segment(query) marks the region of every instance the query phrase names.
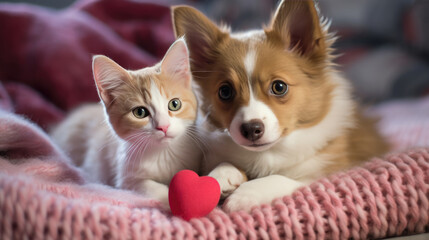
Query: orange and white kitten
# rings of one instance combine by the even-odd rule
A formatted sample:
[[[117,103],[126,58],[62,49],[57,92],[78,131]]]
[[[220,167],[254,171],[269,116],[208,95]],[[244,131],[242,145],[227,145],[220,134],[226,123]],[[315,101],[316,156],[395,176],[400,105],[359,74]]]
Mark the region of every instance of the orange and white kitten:
[[[202,171],[218,179],[223,193],[232,193],[225,201],[224,208],[229,211],[242,210],[250,210],[252,206],[269,203],[275,198],[291,194],[295,189],[330,173],[345,169],[386,151],[386,145],[375,129],[373,122],[362,115],[352,96],[350,83],[339,74],[334,65],[332,51],[333,37],[327,30],[327,24],[319,21],[319,16],[312,0],[282,0],[270,24],[263,30],[255,30],[238,33],[231,32],[227,27],[219,27],[200,12],[193,8],[185,6],[173,7],[173,23],[177,37],[185,35],[190,52],[192,72],[200,98],[200,107],[210,133],[205,135],[209,147]],[[244,170],[250,181],[246,182],[241,173],[235,167]]]
[[[154,66],[135,71],[127,71],[110,59],[104,56],[95,56],[93,60],[93,72],[101,103],[84,106],[77,110],[53,131],[52,136],[61,147],[70,155],[77,165],[82,167],[92,181],[108,184],[120,188],[134,190],[159,200],[164,207],[168,207],[168,185],[174,174],[183,169],[198,171],[201,152],[196,141],[194,125],[197,113],[197,102],[191,87],[192,77],[190,71],[188,50],[183,39],[178,39],[170,48],[161,62]]]

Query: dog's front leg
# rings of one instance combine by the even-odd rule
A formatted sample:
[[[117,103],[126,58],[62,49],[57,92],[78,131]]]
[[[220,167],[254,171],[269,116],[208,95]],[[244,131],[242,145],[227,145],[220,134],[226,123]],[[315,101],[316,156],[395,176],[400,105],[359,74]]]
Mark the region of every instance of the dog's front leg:
[[[287,195],[291,194],[294,190],[306,184],[291,179],[281,175],[270,175],[265,177],[255,179],[244,183],[239,186],[226,200],[223,206],[224,210],[228,212],[236,211],[240,210],[249,211],[255,206],[263,204],[269,204],[273,199],[281,197]]]
[[[237,168],[231,164],[226,162],[222,162],[224,163],[221,163],[208,174],[208,176],[215,178],[218,182],[220,186],[221,190],[221,195],[222,199],[226,198],[228,196],[236,189],[242,184],[247,181],[247,178],[245,173]]]

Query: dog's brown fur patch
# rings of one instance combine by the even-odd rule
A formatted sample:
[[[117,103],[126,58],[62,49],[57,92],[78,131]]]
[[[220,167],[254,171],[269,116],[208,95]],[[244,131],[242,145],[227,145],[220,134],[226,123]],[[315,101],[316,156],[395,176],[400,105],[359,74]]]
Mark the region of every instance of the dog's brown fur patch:
[[[280,6],[271,23],[261,34],[255,33],[252,38],[236,37],[213,23],[199,11],[190,7],[179,6],[173,8],[173,18],[176,37],[185,36],[190,50],[191,66],[195,82],[199,85],[202,97],[201,109],[211,123],[219,129],[227,129],[239,108],[247,105],[249,101],[250,88],[257,99],[265,103],[273,111],[279,122],[283,137],[298,129],[306,129],[317,125],[324,119],[331,109],[333,102],[333,92],[338,86],[330,78],[333,71],[332,54],[331,44],[335,41],[319,21],[319,17],[312,1],[288,1]],[[319,150],[319,154],[332,155],[330,164],[321,170],[326,174],[340,169],[344,169],[370,157],[384,153],[387,149],[387,145],[374,128],[374,121],[364,118],[354,106],[350,106],[350,111],[355,113],[350,121],[356,123],[355,127],[348,129],[340,136],[327,142],[326,146]],[[282,97],[273,96],[269,91],[273,80],[281,80],[287,83],[289,87],[288,93]],[[234,87],[234,98],[229,101],[221,101],[218,96],[218,90],[225,82]],[[243,60],[250,49],[256,52],[255,65],[251,76],[247,76]]]

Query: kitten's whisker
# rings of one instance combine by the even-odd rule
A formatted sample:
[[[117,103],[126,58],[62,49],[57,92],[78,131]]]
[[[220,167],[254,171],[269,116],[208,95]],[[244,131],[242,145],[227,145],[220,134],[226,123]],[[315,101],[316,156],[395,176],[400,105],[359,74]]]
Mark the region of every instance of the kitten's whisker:
[[[144,145],[142,146],[144,147],[140,146],[139,149],[139,153],[138,151],[139,156],[142,156],[138,159],[142,159],[145,153],[147,148],[152,144],[152,141],[142,141],[141,145]],[[135,164],[137,164],[140,162],[138,161],[137,160]]]
[[[139,146],[143,140],[139,140],[139,142],[138,142],[132,146],[132,148],[131,152],[127,154],[126,167],[125,169],[126,173],[130,173],[131,172],[135,169],[137,169],[136,167],[137,163],[138,165],[139,159],[135,157],[136,152],[139,148]]]
[[[209,148],[209,146],[207,142],[203,138],[201,134],[202,131],[197,131],[200,130],[195,127],[190,127],[186,130],[188,130],[186,133],[190,138],[196,145],[201,151],[203,155],[203,159],[205,162],[206,158],[206,152]]]
[[[136,166],[141,158],[142,157],[136,157],[135,153],[140,154],[142,146],[143,145],[147,145],[147,141],[150,137],[151,134],[148,133],[143,131],[139,131],[139,132],[132,134],[126,138],[129,143],[132,145],[128,147],[126,151],[126,166],[125,171],[127,172],[131,172]]]
[[[203,149],[204,148],[203,150],[207,150],[208,146],[208,145],[203,138],[200,137],[198,133],[190,131],[187,132],[188,136],[189,136],[193,139],[195,139],[197,144],[202,145]]]
[[[130,162],[134,159],[134,153],[137,146],[135,145],[137,144],[132,144],[129,148],[128,146],[125,152],[126,156],[124,164],[125,164],[125,171],[126,173],[130,172],[131,165],[130,167],[130,165],[134,162]]]
[[[203,136],[204,136],[209,133],[206,131],[205,130],[194,127],[190,127],[186,130],[188,130],[188,132],[198,139],[207,149],[208,147],[208,145]]]
[[[206,159],[206,150],[208,149],[206,145],[206,143],[205,143],[196,137],[194,135],[193,137],[191,133],[187,133],[190,138],[200,150],[203,155],[203,159],[202,159],[205,163]]]
[[[200,144],[199,140],[195,138],[195,137],[190,134],[188,135],[190,138],[200,150],[203,155],[203,159],[205,160],[206,159],[205,156],[205,148],[204,144],[202,147]]]

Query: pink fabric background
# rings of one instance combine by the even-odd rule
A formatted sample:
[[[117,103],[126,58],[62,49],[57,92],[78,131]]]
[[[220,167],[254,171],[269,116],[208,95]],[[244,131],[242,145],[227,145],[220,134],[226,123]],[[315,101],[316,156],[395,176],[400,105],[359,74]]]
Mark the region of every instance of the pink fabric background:
[[[67,111],[84,102],[98,101],[91,74],[91,54],[106,54],[128,68],[139,68],[152,64],[160,58],[173,40],[169,9],[163,6],[135,1],[107,1],[83,0],[66,10],[57,12],[27,5],[0,4],[0,164],[0,239],[169,239],[199,238],[216,239],[318,239],[375,238],[425,232],[429,232],[429,190],[429,96],[422,99],[387,103],[370,109],[369,113],[381,116],[380,129],[396,148],[391,155],[374,159],[363,166],[319,180],[311,185],[300,189],[290,196],[275,200],[272,204],[257,207],[249,214],[241,212],[226,214],[220,209],[216,209],[206,217],[187,222],[157,209],[159,203],[137,194],[96,184],[87,184],[79,170],[71,165],[69,159],[56,147],[43,130],[62,119]]]
[[[69,8],[61,11],[56,11],[25,4],[0,4],[0,80],[3,84],[13,104],[15,112],[25,115],[44,128],[46,128],[62,119],[65,113],[83,103],[99,101],[92,76],[92,56],[96,54],[103,54],[113,59],[123,66],[129,69],[138,69],[155,63],[162,57],[174,39],[169,8],[152,3],[144,3],[136,1],[115,1],[81,0]]]

